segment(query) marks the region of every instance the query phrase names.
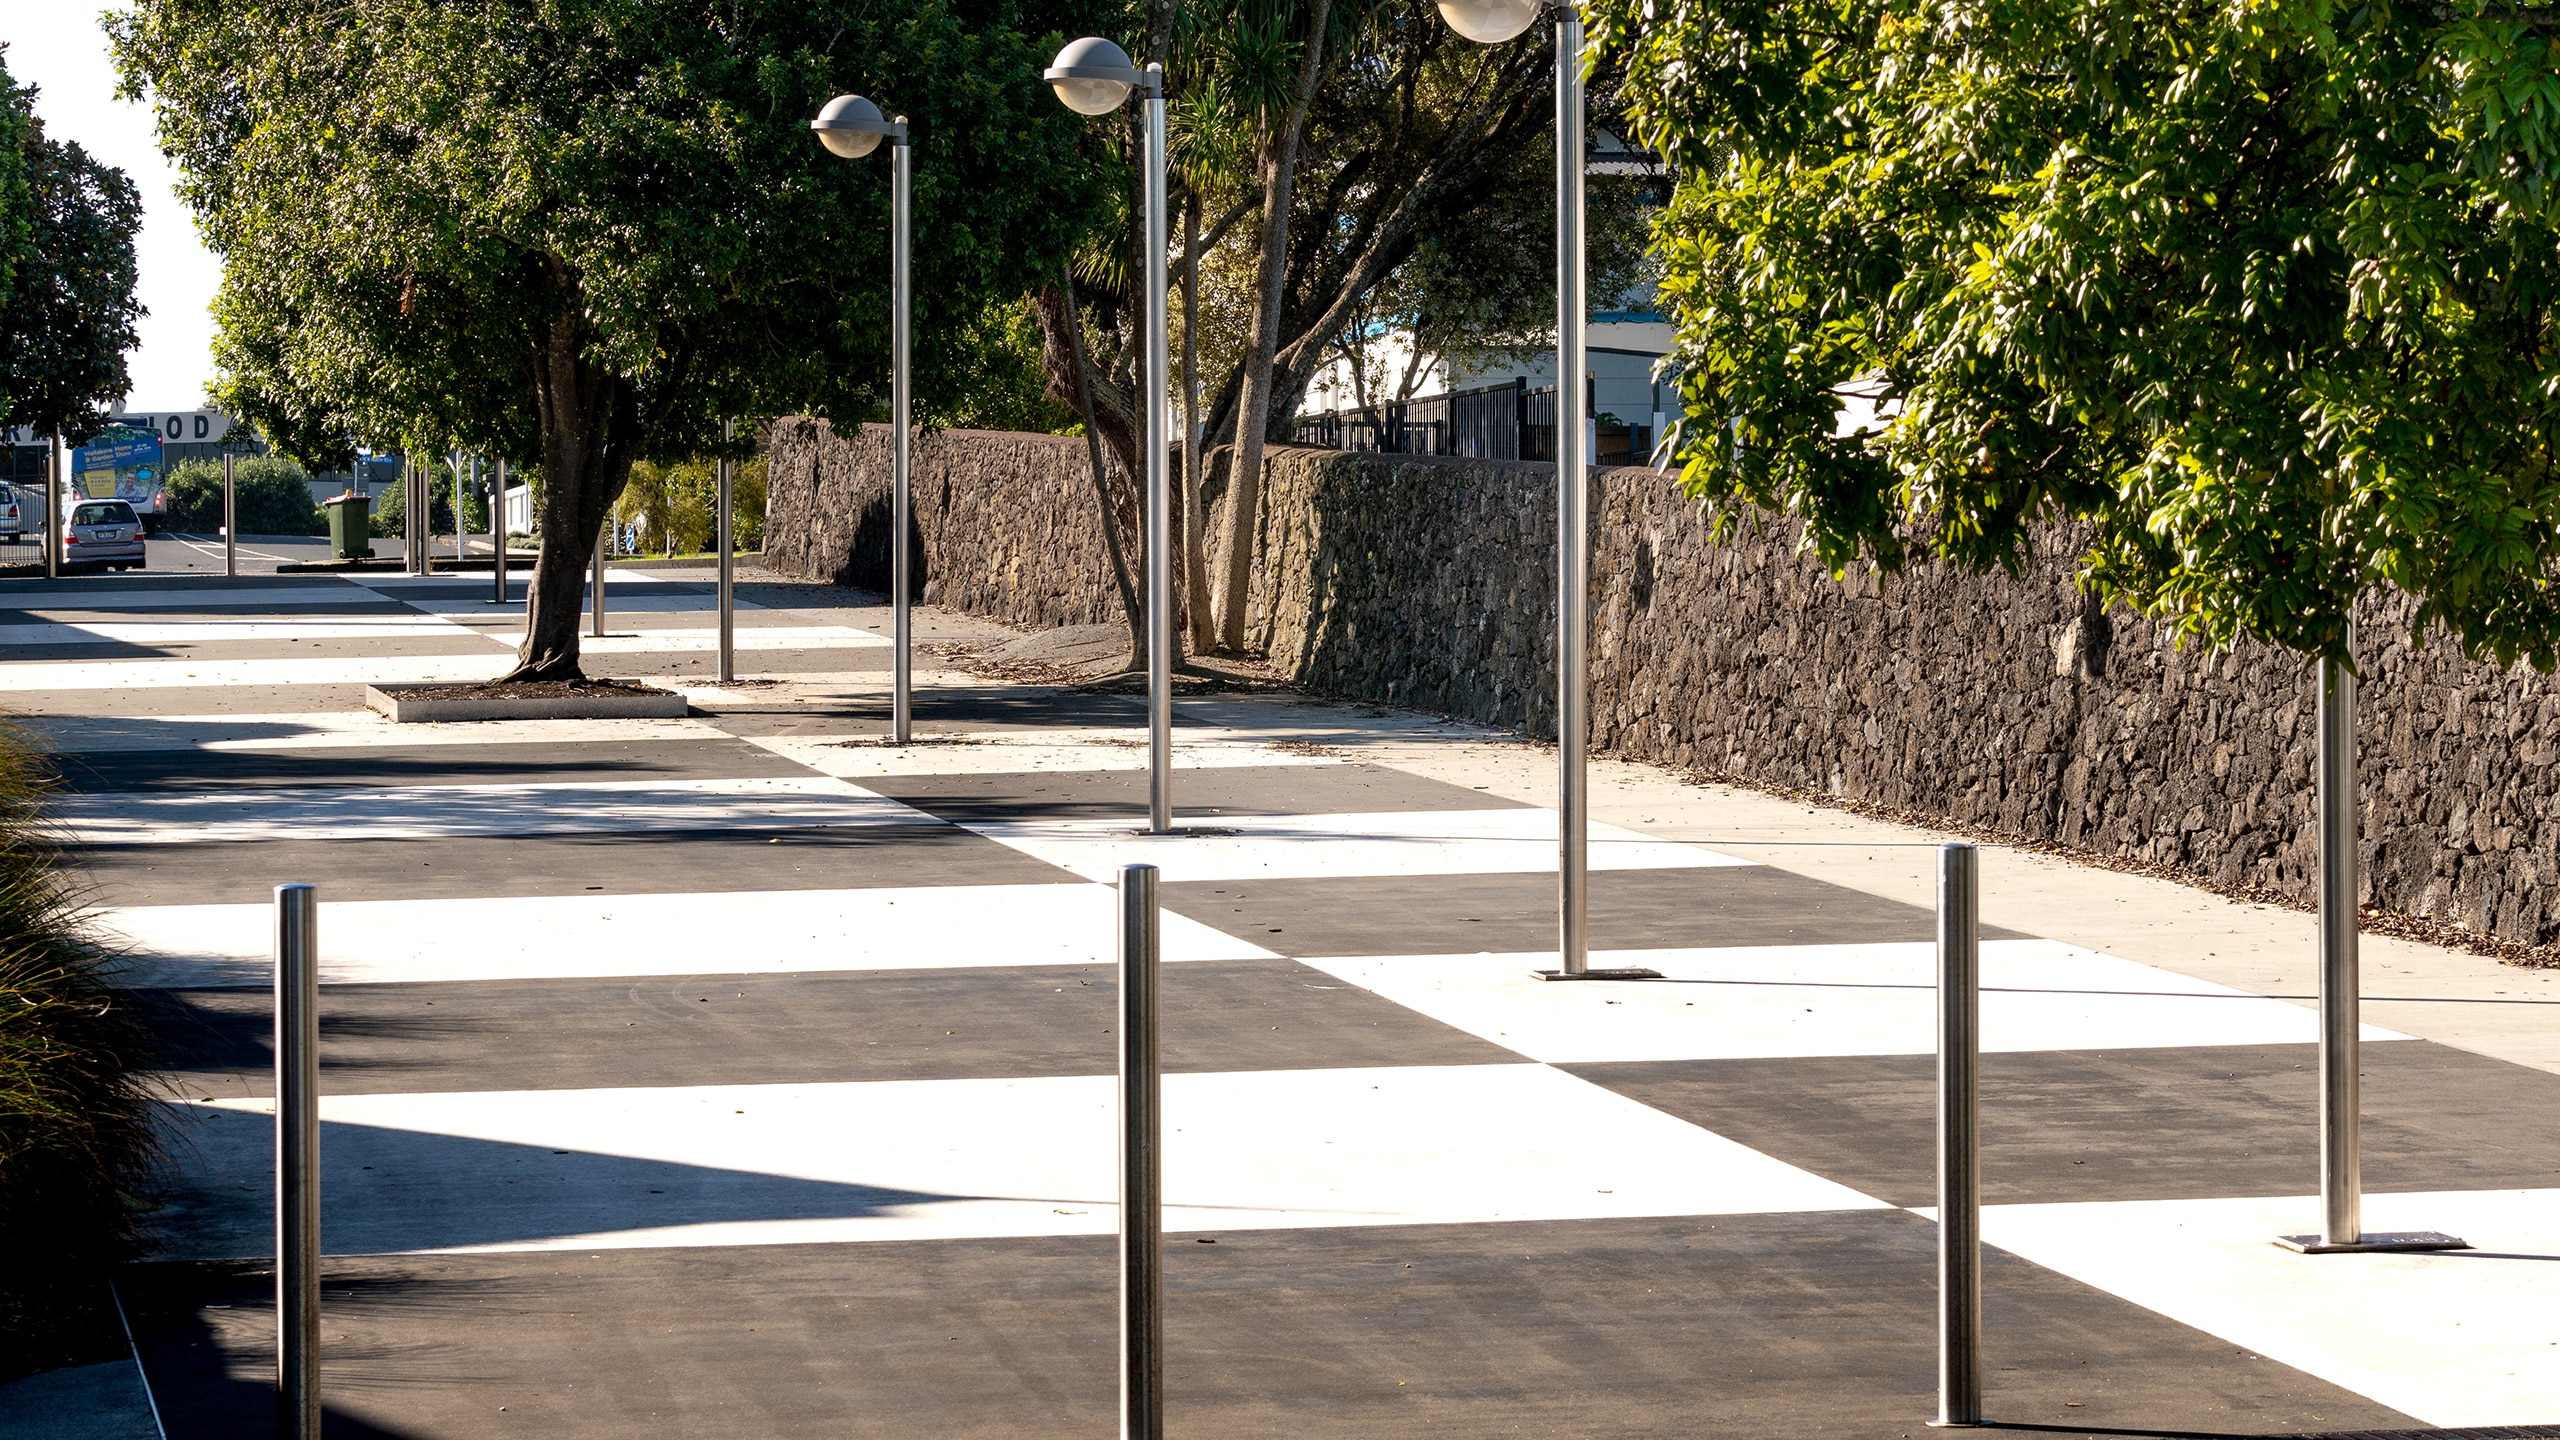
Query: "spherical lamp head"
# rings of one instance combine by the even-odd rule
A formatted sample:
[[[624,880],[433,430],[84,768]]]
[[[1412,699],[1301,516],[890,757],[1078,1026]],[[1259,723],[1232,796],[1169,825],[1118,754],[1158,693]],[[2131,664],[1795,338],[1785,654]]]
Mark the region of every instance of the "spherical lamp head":
[[[1044,75],[1064,105],[1076,113],[1092,116],[1106,114],[1122,106],[1130,91],[1145,78],[1119,46],[1101,37],[1083,37],[1064,46]]]
[[[823,145],[836,156],[857,159],[866,156],[879,146],[888,128],[880,109],[867,99],[856,95],[840,95],[829,101],[811,127]]]
[[[1438,8],[1445,22],[1462,37],[1482,44],[1500,44],[1517,37],[1534,23],[1544,5],[1544,0],[1438,0]]]

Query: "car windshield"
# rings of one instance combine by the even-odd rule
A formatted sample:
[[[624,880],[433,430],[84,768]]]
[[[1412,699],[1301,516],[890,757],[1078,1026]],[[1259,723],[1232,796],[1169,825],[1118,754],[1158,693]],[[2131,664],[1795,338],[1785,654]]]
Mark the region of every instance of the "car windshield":
[[[79,506],[75,511],[72,524],[82,526],[113,525],[134,523],[131,510],[125,505],[92,504]]]

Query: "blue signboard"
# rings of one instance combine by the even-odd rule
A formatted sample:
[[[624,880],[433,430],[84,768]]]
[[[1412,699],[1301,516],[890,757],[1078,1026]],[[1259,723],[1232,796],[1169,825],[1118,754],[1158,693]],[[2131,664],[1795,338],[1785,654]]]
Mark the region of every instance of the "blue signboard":
[[[103,470],[124,470],[146,465],[158,467],[162,459],[162,440],[158,434],[117,428],[94,438],[93,443],[74,449],[72,469],[76,473]]]

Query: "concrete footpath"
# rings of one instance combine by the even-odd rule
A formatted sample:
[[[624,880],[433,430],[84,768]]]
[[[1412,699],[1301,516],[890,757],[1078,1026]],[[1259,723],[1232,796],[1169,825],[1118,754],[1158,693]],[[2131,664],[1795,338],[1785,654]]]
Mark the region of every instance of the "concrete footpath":
[[[1170,1427],[1192,1435],[1913,1437],[1933,1410],[1931,835],[1606,761],[1594,767],[1594,961],[1652,965],[1663,981],[1543,986],[1554,938],[1553,752],[1478,729],[1285,695],[1222,694],[1179,704],[1175,804],[1197,836],[1146,838],[1139,700],[921,670],[916,745],[886,745],[887,613],[867,596],[748,577],[739,687],[710,684],[707,575],[617,571],[593,673],[659,678],[693,697],[686,720],[391,726],[357,708],[367,680],[494,675],[522,616],[476,581],[165,574],[0,585],[0,697],[64,752],[67,823],[168,1044],[175,1182],[154,1220],[159,1252],[118,1279],[167,1436],[271,1434],[269,888],[306,879],[323,891],[324,1386],[334,1435],[1095,1435],[1113,1431],[1113,874],[1129,859],[1164,867]],[[2560,1434],[2560,978],[2397,941],[2367,940],[2367,1225],[2458,1232],[2467,1253],[2299,1257],[2270,1242],[2317,1221],[2311,918],[1996,848],[1983,857],[1988,1411],[1997,1423],[2059,1435]],[[922,610],[926,641],[991,641],[993,626]]]

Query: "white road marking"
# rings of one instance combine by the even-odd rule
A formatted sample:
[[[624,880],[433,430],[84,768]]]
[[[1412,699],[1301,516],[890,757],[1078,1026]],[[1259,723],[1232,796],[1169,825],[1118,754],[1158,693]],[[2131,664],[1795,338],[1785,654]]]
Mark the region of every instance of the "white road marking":
[[[1447,1024],[1538,1059],[1553,1063],[1935,1053],[1935,947],[1922,943],[1595,951],[1592,966],[1645,966],[1664,972],[1664,981],[1548,983],[1528,973],[1556,966],[1553,953],[1308,959],[1304,962]],[[2307,1043],[2317,1040],[2317,1015],[2301,1007],[2049,940],[2016,940],[1982,944],[1981,1045],[1988,1051]],[[2408,1038],[2368,1024],[2364,1036],[2376,1041]]]
[[[383,901],[338,899],[323,880],[324,929],[320,976],[324,985],[653,975],[758,974],[1110,963],[1117,958],[1116,889],[1077,883],[671,894],[546,896]],[[256,988],[273,982],[273,908],[267,904],[125,907],[96,912],[99,922],[134,945],[118,983],[133,986]],[[1271,952],[1174,913],[1161,916],[1164,959],[1174,961],[1271,958]]]
[[[1108,1233],[1113,1229],[1115,1078],[1098,1076],[323,1097],[324,1243],[336,1254],[451,1249],[541,1250]],[[1883,1208],[1880,1202],[1545,1065],[1490,1065],[1167,1075],[1164,1081],[1166,1228],[1205,1231]],[[269,1102],[253,1100],[185,1106],[176,1127],[197,1187],[248,1202],[175,1214],[164,1227],[173,1259],[255,1255],[272,1240],[253,1199],[271,1190]]]

